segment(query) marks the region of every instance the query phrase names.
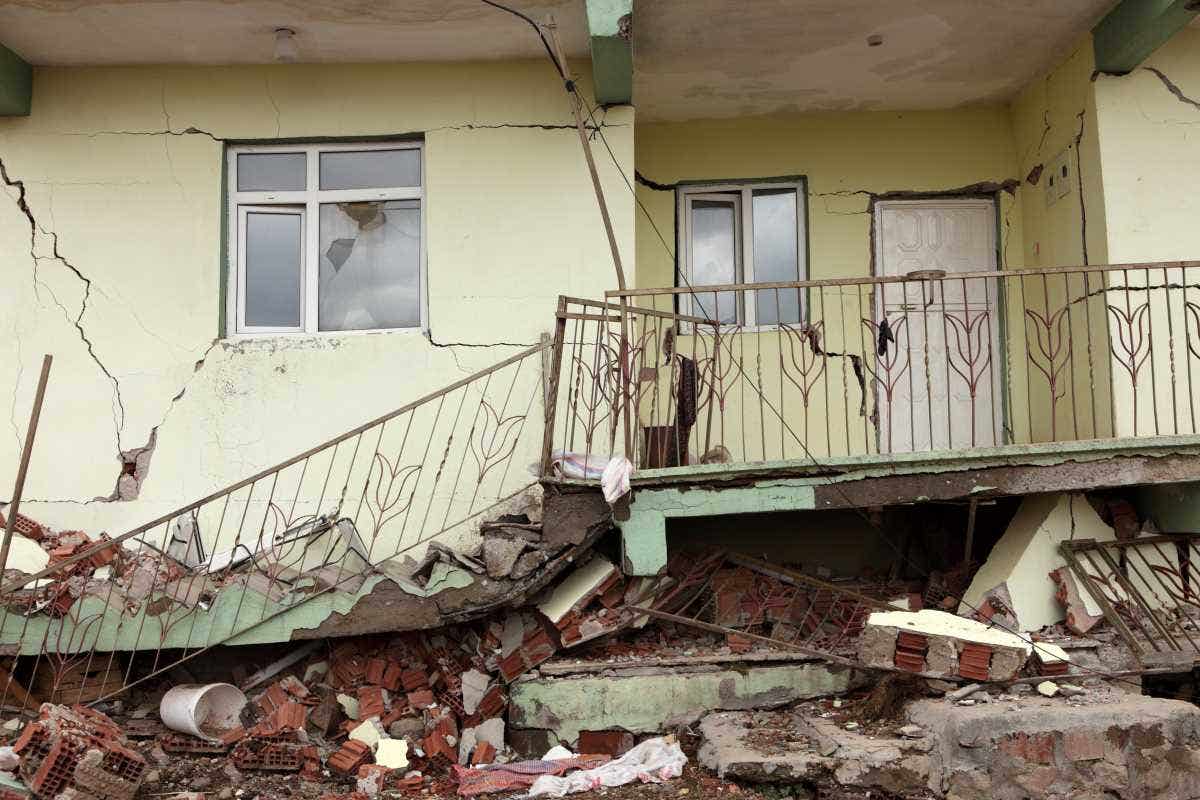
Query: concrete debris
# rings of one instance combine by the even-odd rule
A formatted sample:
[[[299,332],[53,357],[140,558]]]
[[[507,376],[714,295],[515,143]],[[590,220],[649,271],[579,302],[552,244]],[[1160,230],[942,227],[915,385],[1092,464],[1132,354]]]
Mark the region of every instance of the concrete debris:
[[[1055,587],[1047,575],[1067,565],[1059,549],[1060,542],[1071,539],[1117,540],[1112,528],[1104,523],[1084,495],[1048,494],[1026,496],[1006,530],[972,580],[959,605],[959,613],[969,613],[985,604],[988,593],[1002,586],[1011,600],[1011,611],[1019,622],[1021,631],[1035,631],[1062,621],[1064,613],[1055,596]]]
[[[918,612],[875,612],[870,615],[859,643],[859,659],[868,666],[900,669],[935,678],[958,677],[976,681],[1007,680],[1015,677],[1030,655],[1032,647],[1023,637],[992,628],[983,623],[939,611],[926,609]]]
[[[1055,586],[1054,598],[1065,614],[1065,626],[1073,633],[1084,636],[1103,620],[1103,614],[1098,604],[1089,594],[1080,587],[1074,575],[1066,566],[1051,570],[1049,575]]]
[[[1044,681],[1037,684],[1036,691],[1041,695],[1045,697],[1053,697],[1059,694],[1059,686],[1051,681]]]

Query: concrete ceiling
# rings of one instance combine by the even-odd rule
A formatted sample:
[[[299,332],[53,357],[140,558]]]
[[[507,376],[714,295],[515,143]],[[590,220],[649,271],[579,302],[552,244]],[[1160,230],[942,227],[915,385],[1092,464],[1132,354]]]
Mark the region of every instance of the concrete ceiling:
[[[478,60],[545,57],[543,47],[527,23],[476,0],[1,0],[0,5],[0,41],[33,65],[198,64],[249,64],[273,61],[275,28],[294,28],[301,62],[362,62]],[[538,20],[553,12],[567,56],[587,56],[587,28],[584,0],[503,0]]]
[[[634,99],[640,122],[804,111],[937,109],[1009,99],[1028,82],[1067,56],[1082,36],[1115,5],[1115,0],[734,0],[636,0],[634,10]],[[866,41],[873,35],[883,36],[883,44],[871,48]]]

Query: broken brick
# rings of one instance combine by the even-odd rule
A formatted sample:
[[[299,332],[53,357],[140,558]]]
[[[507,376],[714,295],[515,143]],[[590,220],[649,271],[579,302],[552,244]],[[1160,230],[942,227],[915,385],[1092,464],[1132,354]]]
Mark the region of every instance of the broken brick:
[[[606,755],[617,757],[622,755],[633,747],[635,743],[632,733],[622,730],[604,730],[602,731],[581,731],[579,735],[577,750],[580,754],[595,755]]]
[[[331,769],[346,775],[355,775],[359,767],[370,761],[372,754],[370,747],[364,743],[353,739],[348,739],[339,750],[330,755],[326,763]]]
[[[34,541],[40,541],[45,537],[47,530],[44,526],[23,514],[17,513],[14,520],[14,532]],[[0,512],[0,527],[7,527],[7,518],[3,512]]]
[[[471,765],[476,766],[490,764],[495,760],[496,754],[496,748],[489,742],[484,741],[477,744],[471,756]]]
[[[358,719],[364,720],[374,717],[382,718],[387,710],[387,700],[384,689],[379,686],[363,686],[358,689],[357,696],[359,707]]]
[[[428,689],[424,689],[408,693],[407,698],[408,704],[415,709],[424,709],[434,704],[435,700],[433,691]]]
[[[1037,734],[1015,733],[1000,739],[997,743],[998,749],[1003,753],[1013,758],[1024,761],[1042,764],[1051,764],[1053,760],[1055,742],[1053,733]]]

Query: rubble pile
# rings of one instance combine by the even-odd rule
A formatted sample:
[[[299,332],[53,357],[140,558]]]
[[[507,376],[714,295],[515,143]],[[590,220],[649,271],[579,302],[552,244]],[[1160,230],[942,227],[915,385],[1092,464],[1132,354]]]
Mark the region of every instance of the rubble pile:
[[[19,774],[36,798],[61,798],[65,800],[133,800],[146,770],[146,760],[130,746],[120,727],[104,714],[83,706],[64,707],[47,704],[42,706],[39,718],[27,725],[12,747],[19,758]]]
[[[541,778],[577,783],[585,772],[620,763],[644,735],[670,729],[665,724],[588,726],[558,711],[530,718],[529,708],[550,709],[546,684],[561,676],[630,679],[638,670],[679,668],[680,681],[722,663],[797,662],[795,672],[741,705],[703,705],[691,720],[711,716],[705,737],[738,748],[783,746],[757,740],[743,717],[713,717],[711,711],[791,707],[803,698],[854,694],[865,670],[912,673],[958,707],[1011,696],[953,683],[1019,683],[1034,698],[1063,703],[1088,693],[1065,679],[1081,676],[1080,649],[1108,647],[1115,638],[1078,575],[1058,556],[1064,525],[1087,514],[1079,498],[1043,499],[1024,505],[983,566],[966,561],[916,581],[883,572],[846,578],[813,575],[719,549],[675,553],[659,576],[628,576],[600,552],[547,543],[540,523],[518,514],[482,524],[478,547],[464,554],[434,543],[420,561],[389,562],[375,569],[406,592],[433,594],[451,573],[475,575],[482,582],[536,581],[513,598],[419,626],[397,618],[366,629],[384,631],[314,643],[238,682],[254,693],[239,718],[225,727],[166,730],[152,720],[117,721],[81,706],[45,705],[15,744],[19,775],[36,798],[123,800],[136,790],[150,756],[216,759],[236,775],[281,775],[328,790],[322,800],[366,800],[382,794],[473,794],[530,789]],[[149,604],[207,605],[222,587],[238,582],[270,596],[339,579],[346,563],[298,573],[259,556],[212,558],[203,570],[149,549],[132,550],[113,543],[25,590],[9,603],[27,614],[66,615],[81,597],[94,593],[127,613]],[[865,718],[833,723],[821,715],[801,723],[792,775],[841,774],[854,785],[916,788],[942,770],[920,732],[873,728]],[[21,659],[8,666],[27,677],[37,700],[86,702],[111,696],[133,678],[135,659],[116,654],[102,675],[81,667],[92,658],[24,671]],[[81,532],[56,533],[22,516],[17,527],[51,564],[70,559],[97,543]],[[345,563],[355,560],[357,534],[347,520],[311,522],[298,536],[329,535],[342,543]],[[801,667],[821,670],[821,659],[859,678],[804,695]],[[542,757],[558,726],[575,749],[559,761]],[[887,738],[851,757],[868,729]],[[1110,607],[1132,608],[1129,594],[1106,597]],[[1137,528],[1127,509],[1117,508],[1123,527]],[[125,737],[144,739],[143,755]],[[373,569],[362,559],[359,583]],[[553,568],[560,562],[573,565],[561,575]],[[1030,621],[1052,621],[1028,631]],[[702,677],[688,688],[700,693]]]

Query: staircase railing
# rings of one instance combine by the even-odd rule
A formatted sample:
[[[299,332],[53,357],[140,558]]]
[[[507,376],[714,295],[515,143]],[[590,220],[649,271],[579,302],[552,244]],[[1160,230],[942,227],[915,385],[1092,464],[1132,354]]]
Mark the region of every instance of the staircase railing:
[[[109,697],[225,643],[287,640],[279,628],[309,627],[335,611],[344,612],[388,574],[401,575],[394,559],[437,537],[451,544],[474,533],[467,524],[530,488],[527,464],[536,463],[541,447],[541,425],[530,420],[544,399],[544,358],[550,346],[545,341],[260,472],[114,538],[81,545],[78,534],[56,534],[51,564],[31,576],[7,570],[0,594],[0,655],[20,656],[19,673],[37,682],[41,700],[87,702]],[[28,705],[30,698],[0,672],[0,705]]]

